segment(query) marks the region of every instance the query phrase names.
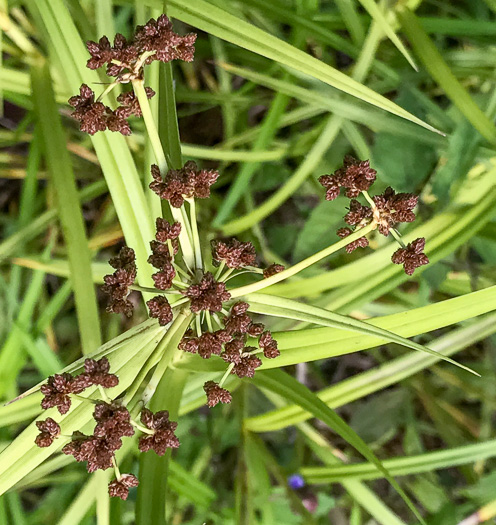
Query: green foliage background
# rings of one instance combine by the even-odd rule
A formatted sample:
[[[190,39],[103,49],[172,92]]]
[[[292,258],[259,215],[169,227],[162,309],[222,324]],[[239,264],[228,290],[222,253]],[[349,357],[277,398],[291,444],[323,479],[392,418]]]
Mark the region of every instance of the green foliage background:
[[[252,524],[333,523],[398,525],[417,522],[405,502],[409,497],[427,524],[453,525],[472,515],[472,523],[481,523],[496,516],[494,422],[496,365],[496,266],[496,132],[495,128],[496,4],[493,0],[388,0],[168,0],[32,0],[0,0],[1,57],[0,92],[4,110],[0,134],[0,398],[4,403],[65,367],[76,371],[83,354],[108,355],[127,397],[136,395],[143,377],[163,358],[170,364],[151,402],[152,409],[168,408],[179,423],[180,448],[173,457],[137,456],[131,443],[118,452],[124,470],[139,475],[140,485],[125,503],[107,499],[108,472],[92,475],[65,456],[33,446],[40,396],[36,392],[0,410],[0,524]],[[162,329],[150,321],[137,296],[137,311],[131,322],[108,314],[97,286],[109,269],[106,262],[124,240],[137,251],[140,285],[151,285],[146,252],[161,205],[146,187],[154,152],[138,119],[129,138],[107,132],[84,137],[70,117],[67,101],[84,81],[97,91],[107,77],[87,69],[84,41],[119,32],[130,36],[133,26],[167,10],[178,32],[198,31],[195,63],[150,68],[146,81],[158,92],[151,105],[171,157],[191,158],[222,171],[212,197],[197,206],[202,239],[228,234],[254,242],[264,263],[294,264],[335,242],[347,201],[324,202],[317,176],[337,169],[346,153],[369,159],[378,172],[377,193],[387,186],[421,195],[417,222],[401,231],[407,242],[422,235],[431,264],[418,270],[411,279],[390,262],[393,243],[375,235],[368,250],[350,255],[340,252],[249,299],[252,307],[277,334],[282,356],[265,364],[252,381],[230,380],[234,403],[206,411],[202,384],[222,370],[194,356],[174,361]],[[80,429],[91,420],[91,409],[78,405],[64,420],[65,428]],[[300,472],[308,485],[299,492],[288,488],[287,477]],[[456,360],[480,374],[480,378],[441,360],[456,355]],[[174,143],[176,101],[181,145]],[[383,480],[395,477],[397,492]],[[440,356],[419,351],[424,344]]]

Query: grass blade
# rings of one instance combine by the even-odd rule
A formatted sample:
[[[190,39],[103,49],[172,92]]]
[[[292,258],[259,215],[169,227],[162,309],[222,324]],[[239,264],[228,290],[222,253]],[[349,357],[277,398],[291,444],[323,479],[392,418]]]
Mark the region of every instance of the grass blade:
[[[83,352],[87,354],[99,347],[101,343],[100,321],[96,296],[91,273],[91,258],[86,237],[83,217],[79,202],[75,180],[57,108],[47,63],[40,63],[32,67],[33,94],[40,128],[43,139],[44,153],[57,199],[57,207],[67,248],[79,327]]]

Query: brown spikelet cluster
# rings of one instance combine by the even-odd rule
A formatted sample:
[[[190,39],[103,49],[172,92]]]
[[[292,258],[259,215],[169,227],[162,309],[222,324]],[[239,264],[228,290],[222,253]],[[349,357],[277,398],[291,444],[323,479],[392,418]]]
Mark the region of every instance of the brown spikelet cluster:
[[[368,160],[364,161],[360,161],[348,155],[344,159],[344,163],[343,167],[337,170],[331,175],[324,175],[319,178],[319,181],[326,190],[326,200],[333,200],[337,198],[340,193],[341,188],[345,189],[345,195],[349,198],[355,198],[359,196],[362,191],[367,191],[376,179],[377,172],[371,168]]]
[[[189,161],[179,170],[171,169],[162,177],[159,167],[156,165],[151,165],[151,172],[153,180],[150,184],[150,188],[163,200],[169,201],[170,205],[177,208],[182,206],[185,199],[192,198],[208,198],[210,195],[210,187],[215,183],[219,176],[219,171],[213,170],[199,169],[195,162]]]
[[[80,88],[80,94],[70,98],[68,102],[74,109],[72,116],[80,122],[80,130],[93,136],[98,131],[103,131],[108,130],[126,135],[131,135],[131,130],[130,125],[126,119],[132,115],[141,116],[141,109],[137,100],[133,92],[127,92],[120,95],[117,99],[120,104],[115,111],[99,101],[95,101],[95,94],[86,84],[82,84]],[[148,98],[152,98],[156,93],[150,88],[146,88],[146,93]]]
[[[36,425],[40,433],[35,439],[36,445],[41,448],[49,447],[59,435],[61,431],[59,424],[49,417],[44,421],[37,421]]]
[[[106,470],[115,466],[115,454],[122,446],[122,438],[134,436],[136,426],[128,409],[117,401],[108,399],[95,401],[86,398],[82,400],[94,404],[93,418],[95,422],[93,434],[87,435],[77,431],[72,434],[71,441],[61,449],[64,454],[73,456],[77,462],[86,462],[87,471],[91,473],[97,470]],[[110,373],[110,366],[106,356],[97,361],[91,358],[85,359],[83,372],[76,376],[66,373],[49,377],[46,384],[40,388],[44,396],[41,404],[44,409],[56,407],[63,416],[71,407],[71,394],[79,394],[92,385],[107,389],[117,386],[119,381],[116,375]],[[178,423],[168,421],[168,411],[161,411],[154,414],[149,409],[142,409],[141,420],[146,429],[145,435],[139,439],[139,451],[155,450],[159,455],[163,455],[168,448],[176,448],[180,445],[174,433]],[[61,435],[61,425],[49,416],[45,421],[37,421],[36,425],[40,432],[35,439],[36,446],[43,448],[48,447]],[[116,469],[117,479],[111,482],[108,489],[111,497],[127,498],[130,488],[138,486],[138,479],[132,474],[121,474]]]
[[[425,238],[418,238],[411,242],[404,248],[399,248],[392,256],[392,262],[395,264],[402,264],[405,272],[408,276],[414,273],[415,269],[428,264],[429,260],[423,252],[425,247]]]
[[[182,37],[173,32],[171,23],[166,15],[162,15],[156,20],[151,18],[145,25],[137,27],[133,38],[129,40],[119,33],[115,36],[113,46],[105,35],[97,42],[87,41],[87,48],[91,56],[87,63],[87,68],[95,70],[107,64],[107,75],[114,77],[120,77],[120,82],[129,82],[133,76],[139,75],[143,65],[147,65],[156,60],[163,62],[169,62],[176,59],[191,62],[194,57],[194,44],[196,40],[196,34],[189,34]],[[145,53],[149,56],[143,58]]]
[[[120,480],[114,480],[109,483],[108,491],[110,497],[117,497],[123,500],[126,500],[129,494],[129,489],[138,486],[139,484],[137,477],[131,474],[125,474],[120,476]]]
[[[141,413],[141,421],[146,428],[150,429],[153,433],[143,435],[139,440],[139,451],[146,452],[153,449],[158,455],[163,456],[168,448],[179,448],[179,441],[174,432],[177,427],[177,423],[169,421],[169,414],[166,410],[158,412],[154,414],[149,409],[143,409]]]
[[[219,386],[219,384],[213,381],[207,381],[203,387],[207,397],[207,403],[210,408],[214,407],[219,403],[230,403],[232,400],[232,395],[228,390],[223,388]]]
[[[369,245],[369,241],[366,237],[362,237],[348,244],[347,244],[345,249],[347,253],[351,253],[358,248],[364,248]],[[349,228],[341,228],[337,230],[337,235],[342,238],[348,237],[353,231]]]
[[[88,68],[94,70],[106,65],[107,76],[115,77],[114,85],[118,83],[128,83],[143,76],[143,67],[155,61],[168,62],[177,59],[189,62],[193,60],[196,35],[192,33],[183,37],[173,32],[171,23],[165,14],[156,19],[151,19],[143,26],[138,26],[134,36],[129,41],[122,34],[116,34],[112,45],[105,35],[98,42],[88,41],[87,48],[91,57],[86,64]],[[131,135],[131,129],[127,120],[132,115],[142,117],[142,111],[134,92],[123,93],[116,98],[120,105],[114,110],[95,99],[95,93],[84,83],[80,88],[80,94],[70,98],[69,103],[74,109],[72,116],[79,121],[81,131],[94,135],[96,132],[108,130],[126,135]],[[147,87],[145,91],[148,98],[155,96],[154,90]]]
[[[126,500],[129,494],[129,489],[135,487],[139,486],[139,482],[135,475],[129,474],[121,475],[119,480],[114,480],[109,483],[108,491],[110,497],[117,497],[123,500]]]
[[[132,315],[133,307],[132,303],[127,298],[129,291],[129,287],[135,282],[137,271],[135,260],[135,253],[131,248],[123,247],[117,256],[109,260],[109,264],[116,270],[113,274],[104,276],[104,285],[101,289],[110,296],[107,311],[115,313],[122,313],[129,317]]]
[[[191,300],[190,308],[192,312],[197,313],[203,311],[217,312],[221,311],[223,302],[228,301],[231,297],[228,291],[227,291],[225,283],[216,281],[213,275],[209,272],[205,272],[198,283],[190,285],[186,290],[181,292]]]
[[[276,342],[269,331],[266,331],[262,323],[254,323],[248,313],[249,304],[241,301],[234,304],[222,320],[225,328],[212,332],[204,332],[198,336],[194,336],[192,330],[185,334],[179,345],[180,349],[187,352],[199,354],[202,358],[207,359],[214,355],[218,356],[231,366],[231,373],[241,378],[246,377],[253,377],[256,369],[263,364],[257,353],[262,352],[265,357],[271,359],[279,356],[279,351]],[[207,397],[207,403],[211,408],[220,402],[227,403],[231,401],[230,393],[219,384],[209,380],[204,386]],[[258,338],[258,347],[248,345],[248,337]]]
[[[255,248],[251,242],[241,242],[234,238],[225,242],[219,240],[212,243],[212,255],[214,260],[218,263],[222,262],[229,268],[239,269],[243,267],[255,265],[256,257]]]
[[[346,188],[345,195],[350,198],[349,210],[343,219],[351,227],[339,228],[336,235],[344,239],[369,224],[373,223],[379,232],[386,237],[398,223],[408,223],[415,220],[414,208],[418,205],[418,197],[411,193],[396,193],[390,186],[381,194],[370,198],[367,192],[375,180],[377,172],[371,168],[369,161],[359,161],[347,155],[344,160],[344,165],[333,174],[320,176],[319,181],[326,190],[326,200],[334,200],[340,193],[341,188]],[[397,264],[402,264],[406,274],[411,276],[415,269],[428,263],[428,258],[423,252],[425,241],[423,245],[420,238],[405,247],[396,251],[392,258],[393,262]],[[369,244],[368,238],[363,236],[349,242],[346,246],[346,250],[349,254],[358,248],[366,248]],[[362,192],[371,205],[366,207],[356,199]]]

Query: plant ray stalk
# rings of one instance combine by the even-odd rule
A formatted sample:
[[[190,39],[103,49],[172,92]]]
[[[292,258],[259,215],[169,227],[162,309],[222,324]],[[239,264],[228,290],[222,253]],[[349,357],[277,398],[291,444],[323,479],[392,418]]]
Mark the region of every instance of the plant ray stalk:
[[[162,145],[158,132],[156,124],[153,117],[142,79],[134,79],[132,82],[133,88],[141,109],[148,136],[158,165],[161,173],[167,170],[168,166],[172,167],[172,163],[164,151]],[[191,228],[187,219],[182,213],[180,209],[170,206],[171,213],[175,221],[182,223],[186,227],[180,231],[179,240],[185,264],[191,269],[194,265],[195,257],[191,239],[187,233]]]
[[[311,256],[283,271],[263,280],[254,283],[230,290],[231,297],[234,298],[243,296],[251,293],[256,292],[295,275],[303,270],[345,247],[350,243],[355,241],[374,230],[377,226],[377,222],[373,221],[366,226],[354,232],[347,237]]]

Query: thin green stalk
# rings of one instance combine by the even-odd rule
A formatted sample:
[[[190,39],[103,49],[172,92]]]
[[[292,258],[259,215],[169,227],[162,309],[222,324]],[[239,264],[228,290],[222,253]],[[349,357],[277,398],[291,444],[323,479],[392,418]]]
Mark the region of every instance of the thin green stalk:
[[[203,266],[201,249],[201,245],[199,235],[197,218],[196,213],[195,199],[193,198],[187,200],[190,206],[190,221],[192,232],[192,237],[195,254],[196,268],[200,270]]]
[[[154,152],[157,163],[161,173],[166,172],[169,167],[172,167],[172,162],[168,155],[164,152],[156,124],[151,111],[149,102],[144,87],[144,81],[140,79],[136,79],[132,82],[134,91],[139,102],[150,143]],[[188,238],[187,231],[190,226],[182,213],[180,209],[170,206],[171,213],[175,221],[182,223],[184,227],[182,229],[179,238],[183,256],[185,262],[190,268],[193,267],[195,256],[191,240]]]
[[[376,222],[371,222],[370,224],[361,229],[357,230],[347,237],[311,256],[285,270],[266,279],[254,283],[230,290],[231,297],[235,298],[259,291],[269,286],[293,276],[312,265],[343,248],[352,242],[369,233],[376,228]]]

